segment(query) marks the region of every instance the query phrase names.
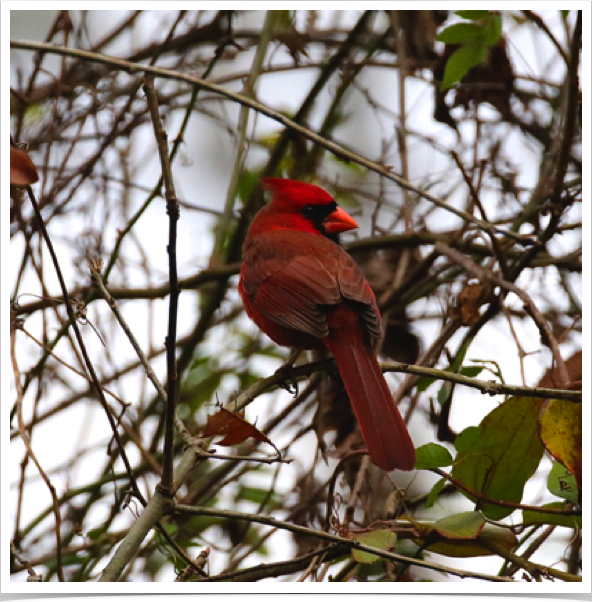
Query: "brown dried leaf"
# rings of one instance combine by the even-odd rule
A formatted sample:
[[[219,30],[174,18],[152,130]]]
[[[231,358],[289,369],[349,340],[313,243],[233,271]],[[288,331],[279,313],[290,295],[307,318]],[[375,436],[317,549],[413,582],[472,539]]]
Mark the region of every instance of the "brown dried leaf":
[[[578,390],[578,382],[580,391],[583,374],[582,363],[582,349],[575,351],[564,363],[568,373],[569,378],[575,390]],[[559,384],[561,383],[558,370],[556,365],[553,365],[544,375],[536,386],[544,388],[565,388]]]
[[[27,186],[38,181],[39,177],[35,166],[29,156],[24,151],[12,146],[10,148],[10,184],[14,186]]]
[[[457,305],[454,311],[460,319],[463,326],[469,326],[474,324],[480,319],[480,307],[486,302],[487,292],[486,288],[481,282],[475,283],[468,283],[459,294],[457,298]]]
[[[202,437],[211,437],[222,436],[223,438],[218,444],[224,446],[229,446],[242,443],[249,438],[254,438],[259,441],[266,443],[272,446],[279,455],[279,451],[269,438],[242,417],[229,411],[224,408],[219,408],[216,413],[208,416],[206,426],[202,433]]]
[[[285,46],[290,54],[296,66],[299,65],[301,55],[308,57],[306,45],[307,43],[306,37],[301,34],[296,28],[293,27],[286,31],[276,33],[275,39]]]

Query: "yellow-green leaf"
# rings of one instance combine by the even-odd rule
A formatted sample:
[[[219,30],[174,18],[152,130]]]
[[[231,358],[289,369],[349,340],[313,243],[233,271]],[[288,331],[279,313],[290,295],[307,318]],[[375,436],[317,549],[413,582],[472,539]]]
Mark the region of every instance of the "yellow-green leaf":
[[[485,520],[481,513],[473,511],[474,512],[465,512],[443,518],[435,522],[433,526],[436,531],[441,535],[449,539],[474,539],[479,535],[485,524]]]
[[[476,537],[465,539],[451,538],[443,536],[434,529],[435,525],[430,526],[420,523],[415,525],[416,529],[422,534],[423,538],[414,540],[417,545],[424,545],[425,549],[431,552],[451,557],[464,558],[495,555],[496,554],[488,549],[487,544],[492,543],[507,550],[513,549],[517,544],[517,537],[508,529],[486,523]]]
[[[563,465],[575,476],[579,490],[582,485],[582,408],[581,404],[563,400],[548,400],[542,404],[539,417],[539,435],[544,446],[555,459]]]
[[[357,541],[364,544],[381,550],[388,551],[395,545],[397,537],[395,533],[386,529],[380,529],[364,533],[355,534],[353,538]],[[381,558],[377,555],[364,551],[352,548],[351,552],[354,560],[360,563],[367,564],[372,564]]]

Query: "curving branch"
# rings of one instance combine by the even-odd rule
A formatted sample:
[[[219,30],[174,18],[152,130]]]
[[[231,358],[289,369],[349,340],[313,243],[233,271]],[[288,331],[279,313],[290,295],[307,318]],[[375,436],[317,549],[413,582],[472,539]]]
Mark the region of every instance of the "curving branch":
[[[522,235],[479,219],[468,213],[451,205],[427,191],[416,186],[394,173],[390,169],[344,147],[320,136],[312,130],[301,125],[263,104],[198,77],[184,74],[173,70],[136,63],[92,52],[52,45],[44,43],[19,40],[10,40],[11,47],[26,50],[42,51],[63,56],[70,56],[110,66],[131,74],[146,73],[162,78],[183,82],[201,87],[256,111],[278,122],[331,152],[342,159],[356,163],[394,182],[404,189],[414,193],[435,205],[486,231],[492,230],[524,246],[536,245],[537,241],[528,235]]]

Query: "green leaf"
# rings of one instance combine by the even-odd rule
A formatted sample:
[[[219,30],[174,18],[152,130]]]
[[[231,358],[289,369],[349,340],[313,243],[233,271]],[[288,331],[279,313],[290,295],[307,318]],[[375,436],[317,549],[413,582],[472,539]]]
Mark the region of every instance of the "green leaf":
[[[501,383],[505,383],[501,369],[499,365],[495,360],[470,359],[471,362],[484,364],[484,368],[486,369],[499,379]],[[490,365],[494,367],[495,368],[491,368]]]
[[[218,360],[214,357],[206,356],[195,358],[182,384],[182,394],[184,399],[184,403],[190,411],[194,411],[206,402],[210,401],[220,386],[222,379],[232,371],[226,368],[220,368]]]
[[[453,373],[457,373],[463,362],[468,348],[468,344],[461,346],[453,360],[445,370]],[[439,378],[433,377],[422,377],[416,386],[419,393],[428,389]],[[461,372],[465,369],[464,367]],[[471,369],[472,367],[467,368]]]
[[[484,31],[482,27],[473,23],[456,23],[444,29],[438,34],[436,39],[441,42],[448,44],[459,44],[483,35]]]
[[[446,483],[446,478],[440,478],[433,487],[428,496],[426,500],[425,507],[428,508],[432,508],[435,504],[437,498],[444,487]]]
[[[473,539],[477,537],[485,525],[485,520],[480,512],[473,511],[469,511],[446,517],[435,522],[433,528],[441,535],[449,539]]]
[[[487,18],[491,15],[490,11],[486,10],[460,10],[455,12],[456,15],[462,18],[470,20],[478,20]]]
[[[261,174],[259,171],[253,171],[245,169],[242,174],[237,185],[237,193],[242,202],[246,203],[252,192],[258,184]]]
[[[517,538],[510,529],[482,522],[483,518],[479,513],[469,512],[453,516],[433,524],[414,522],[414,526],[422,537],[414,540],[417,545],[424,545],[426,550],[447,556],[461,558],[488,556],[495,554],[487,548],[487,543],[494,543],[507,550],[512,550],[517,544]],[[441,525],[437,531],[436,527],[437,524]],[[464,531],[468,537],[462,536]],[[450,535],[446,535],[449,531]]]
[[[191,516],[190,518],[181,529],[177,526],[175,539],[179,545],[187,546],[195,544],[195,538],[212,526],[219,526],[224,523],[225,519],[221,517],[205,516]]]
[[[469,340],[459,347],[456,354],[448,368],[446,369],[447,371],[457,373],[461,367],[465,358],[469,345]]]
[[[458,437],[456,443],[458,453],[451,474],[471,490],[493,499],[518,503],[521,501],[525,484],[535,472],[541,460],[544,449],[538,437],[538,414],[541,403],[538,399],[522,397],[512,397],[495,409],[483,419],[477,431],[472,427]],[[484,515],[493,520],[500,520],[512,513],[513,509],[486,503],[479,507]],[[464,492],[465,496],[475,501],[473,497]]]
[[[573,515],[569,516],[565,516],[557,514],[551,514],[539,511],[523,510],[523,522],[524,526],[546,525],[555,525],[582,529],[582,517]],[[564,509],[565,505],[563,502],[553,502],[542,506],[545,508],[560,510]]]
[[[468,427],[462,431],[455,441],[455,447],[459,454],[462,452],[469,452],[478,441],[481,435],[481,427],[477,426]]]
[[[578,502],[578,489],[576,479],[563,465],[558,462],[554,462],[547,480],[547,488],[553,495],[572,502]]]
[[[487,45],[492,46],[496,45],[501,37],[502,31],[502,18],[498,15],[494,15],[488,21],[483,28],[484,41]]]
[[[92,529],[87,532],[86,535],[87,538],[92,541],[96,541],[104,535],[106,531],[104,527],[100,527],[98,528]]]
[[[416,461],[415,470],[423,470],[437,468],[452,465],[453,459],[448,449],[440,445],[433,443],[429,443],[416,449]]]
[[[487,523],[477,537],[477,542],[491,542],[496,544],[509,551],[516,547],[519,544],[516,536],[512,530],[496,525]]]
[[[327,161],[331,161],[337,164],[341,167],[345,168],[346,171],[356,174],[360,174],[364,172],[364,168],[362,166],[355,162],[333,153],[325,153]],[[344,122],[348,120],[344,118],[342,121]]]
[[[241,486],[235,497],[235,502],[242,500],[250,501],[260,506],[263,502],[272,503],[274,498],[267,489],[262,489],[251,487]]]
[[[480,39],[476,39],[471,42],[464,45],[459,48],[451,55],[446,63],[443,79],[440,86],[441,90],[445,90],[451,87],[462,79],[470,69],[485,61],[489,47]]]
[[[460,370],[460,374],[461,374],[470,378],[474,378],[478,376],[482,371],[485,368],[482,366],[465,366]]]
[[[364,533],[356,534],[354,537],[355,541],[377,548],[381,550],[388,551],[396,544],[396,533],[386,529],[380,529]],[[380,557],[368,552],[359,550],[352,548],[351,552],[354,560],[360,563],[366,564],[370,564],[380,559]]]
[[[448,399],[453,388],[453,383],[448,381],[444,382],[438,391],[437,396],[437,400],[440,405],[444,405]]]
[[[384,577],[385,571],[385,559],[381,558],[379,562],[375,562],[371,564],[358,564],[355,574],[357,582],[376,581],[380,581],[379,577]]]
[[[436,378],[432,377],[422,377],[418,382],[416,386],[418,392],[423,392],[427,390],[436,380]]]

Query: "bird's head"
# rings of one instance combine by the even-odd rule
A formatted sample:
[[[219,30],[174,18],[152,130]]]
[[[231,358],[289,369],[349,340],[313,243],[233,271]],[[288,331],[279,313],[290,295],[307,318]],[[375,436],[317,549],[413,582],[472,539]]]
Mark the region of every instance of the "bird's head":
[[[294,229],[319,233],[337,242],[339,233],[358,228],[358,225],[352,217],[338,205],[336,201],[325,191],[317,186],[294,180],[270,177],[261,179],[262,187],[272,193],[272,199],[267,208],[267,212],[273,214],[277,220],[285,225],[285,229]]]

